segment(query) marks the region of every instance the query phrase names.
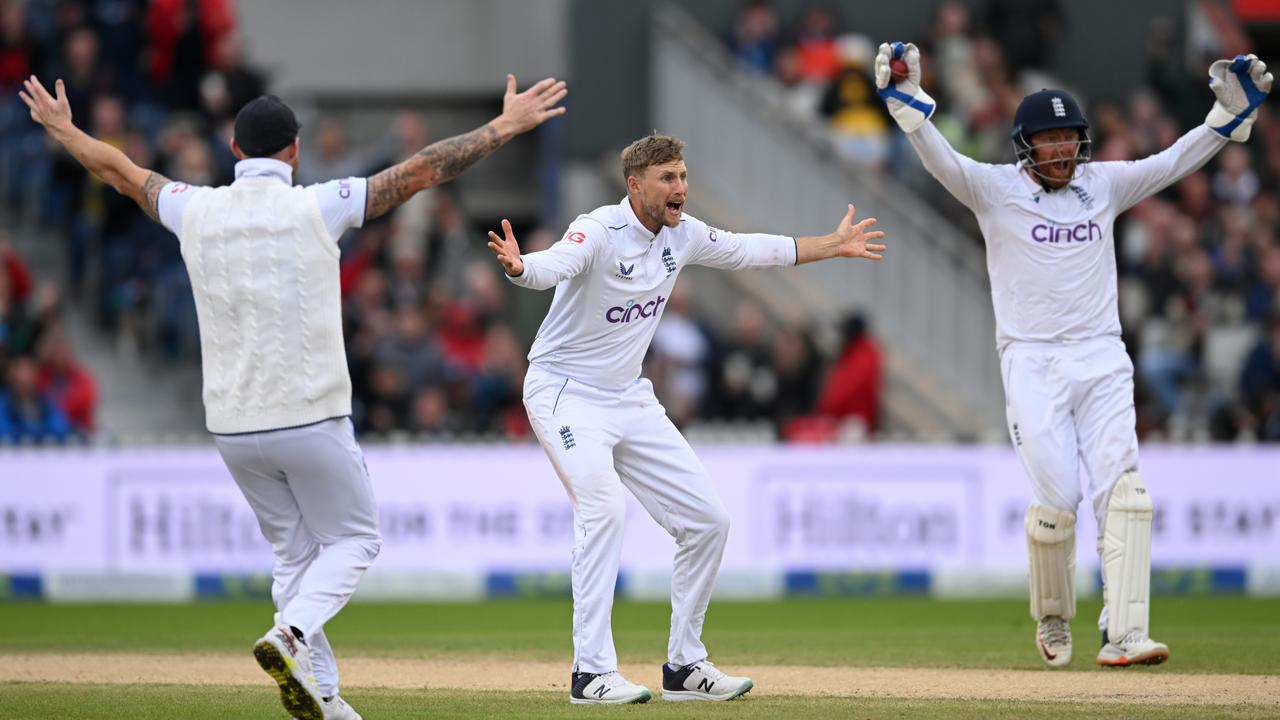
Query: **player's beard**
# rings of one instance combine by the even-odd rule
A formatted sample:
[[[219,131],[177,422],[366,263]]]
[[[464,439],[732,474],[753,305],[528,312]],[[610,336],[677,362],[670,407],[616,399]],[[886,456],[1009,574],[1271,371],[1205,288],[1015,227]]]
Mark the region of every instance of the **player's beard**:
[[[1049,162],[1040,164],[1037,168],[1054,183],[1064,185],[1068,183],[1074,176],[1076,168],[1076,160],[1074,158],[1062,160],[1060,159],[1055,159]]]
[[[667,201],[665,197],[645,206],[645,210],[651,220],[659,225],[673,228],[678,226],[682,215],[682,207],[680,213],[667,213]]]

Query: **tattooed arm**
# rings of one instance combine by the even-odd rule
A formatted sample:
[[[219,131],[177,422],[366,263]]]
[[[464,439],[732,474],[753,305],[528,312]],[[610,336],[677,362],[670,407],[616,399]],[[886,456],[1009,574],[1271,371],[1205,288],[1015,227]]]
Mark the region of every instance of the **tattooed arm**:
[[[93,138],[74,126],[62,79],[55,82],[56,96],[50,94],[34,75],[24,82],[25,91],[20,91],[19,95],[29,108],[32,119],[37,122],[85,168],[120,193],[135,200],[152,220],[158,221],[157,201],[160,190],[170,180],[159,174],[139,167],[117,148]]]
[[[502,114],[485,125],[470,132],[440,141],[426,147],[405,161],[379,172],[368,179],[366,198],[365,221],[378,217],[401,205],[417,192],[453,179],[517,135],[539,126],[548,119],[564,113],[564,108],[553,107],[567,94],[566,83],[549,78],[542,80],[524,92],[517,94],[515,77],[508,74]]]

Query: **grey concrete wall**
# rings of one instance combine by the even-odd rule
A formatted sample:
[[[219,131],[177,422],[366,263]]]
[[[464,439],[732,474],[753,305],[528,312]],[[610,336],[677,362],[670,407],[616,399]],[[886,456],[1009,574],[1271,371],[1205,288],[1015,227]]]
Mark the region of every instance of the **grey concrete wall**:
[[[318,92],[335,94],[421,96],[501,94],[505,72],[512,71],[520,81],[554,75],[561,77],[567,72],[566,31],[567,0],[237,0],[240,22],[252,59],[271,71],[277,92],[294,95]]]

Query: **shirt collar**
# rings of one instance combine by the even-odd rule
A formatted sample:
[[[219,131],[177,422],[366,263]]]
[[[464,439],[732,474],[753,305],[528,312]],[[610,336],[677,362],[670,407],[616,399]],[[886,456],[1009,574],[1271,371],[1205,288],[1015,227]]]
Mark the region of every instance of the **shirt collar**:
[[[649,231],[637,217],[630,203],[629,196],[624,196],[619,204],[623,217],[629,226],[639,233],[646,242],[650,241],[656,237],[655,233]]]
[[[234,171],[236,180],[246,177],[274,177],[291,186],[293,170],[291,166],[284,162],[270,158],[247,158],[236,163]]]
[[[1029,174],[1030,173],[1026,161],[1020,161],[1017,163],[1018,175],[1023,186],[1034,196],[1038,194],[1048,194],[1047,190],[1042,184]]]

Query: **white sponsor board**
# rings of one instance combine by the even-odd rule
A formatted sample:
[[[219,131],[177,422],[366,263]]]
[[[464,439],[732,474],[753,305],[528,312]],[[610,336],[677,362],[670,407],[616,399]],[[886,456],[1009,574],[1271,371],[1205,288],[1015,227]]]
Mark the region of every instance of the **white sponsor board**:
[[[1013,453],[1003,447],[875,446],[832,448],[715,446],[699,452],[728,506],[733,523],[723,565],[726,573],[766,573],[793,570],[1019,570],[1026,566],[1022,517],[1031,492]],[[148,572],[253,573],[270,571],[270,552],[246,503],[212,447],[177,450],[12,450],[0,452],[0,572],[12,574],[59,572]],[[536,447],[516,446],[369,448],[365,453],[380,505],[384,545],[375,567],[379,572],[446,573],[568,571],[572,510],[547,460]],[[1270,568],[1280,567],[1280,449],[1263,447],[1150,448],[1143,450],[1142,471],[1157,507],[1153,560],[1156,566]],[[622,569],[638,575],[669,572],[674,545],[672,539],[634,501],[630,508]],[[1085,501],[1078,526],[1080,565],[1096,568],[1094,521]]]

